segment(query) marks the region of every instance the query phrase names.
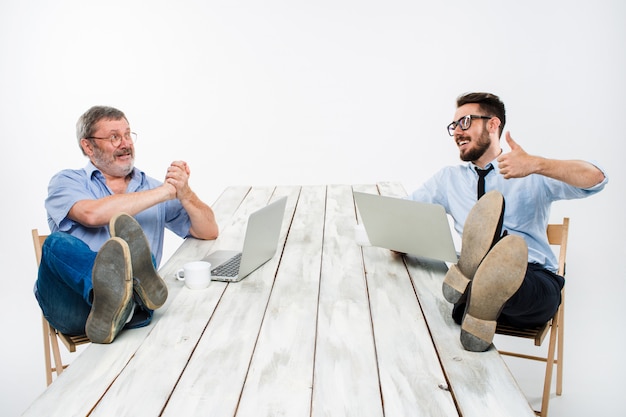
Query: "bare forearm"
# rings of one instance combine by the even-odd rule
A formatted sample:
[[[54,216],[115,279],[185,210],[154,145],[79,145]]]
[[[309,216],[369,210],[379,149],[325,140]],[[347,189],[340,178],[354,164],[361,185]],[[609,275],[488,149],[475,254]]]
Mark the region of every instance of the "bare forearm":
[[[595,166],[588,162],[580,160],[556,160],[536,157],[535,173],[559,180],[576,187],[583,188],[589,188],[598,184],[604,180],[604,174]]]
[[[179,200],[189,215],[191,222],[190,232],[193,237],[206,240],[215,239],[218,237],[219,232],[213,211],[209,206],[200,200],[194,192],[189,192],[186,198]]]
[[[132,216],[148,208],[172,198],[167,189],[160,187],[154,189],[137,192],[111,195],[106,197],[95,200],[82,200],[75,203],[68,213],[68,217],[88,227],[98,227],[108,225],[110,219],[116,214],[123,212]]]
[[[604,180],[604,175],[602,171],[591,163],[580,160],[558,160],[535,156],[529,154],[511,137],[510,132],[506,132],[506,140],[511,149],[510,152],[501,154],[497,159],[499,166],[500,173],[507,179],[514,178],[521,178],[531,174],[538,174],[558,180],[579,188],[590,188],[598,184]]]

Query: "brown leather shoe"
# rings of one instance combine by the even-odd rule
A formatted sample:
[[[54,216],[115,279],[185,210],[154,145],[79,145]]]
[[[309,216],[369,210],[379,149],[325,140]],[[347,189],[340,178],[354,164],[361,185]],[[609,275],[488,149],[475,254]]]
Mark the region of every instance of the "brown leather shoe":
[[[156,270],[153,264],[151,252],[148,241],[139,223],[131,216],[124,213],[120,213],[112,218],[109,224],[110,234],[120,238],[127,242],[130,250],[132,266],[134,286],[135,291],[145,306],[149,309],[154,310],[162,306],[166,301],[168,294],[167,286]]]
[[[111,343],[123,327],[134,308],[133,295],[132,269],[130,259],[130,253],[127,243],[121,239],[113,237],[106,242],[97,253],[92,272],[93,294],[92,307],[86,323],[86,335],[93,343]]]
[[[494,190],[483,195],[474,206],[469,213],[463,228],[461,253],[457,264],[451,266],[444,279],[442,289],[444,297],[451,303],[457,303],[462,299],[481,262],[488,252],[501,237],[505,202],[502,194]]]
[[[487,254],[477,270],[468,292],[467,304],[461,327],[461,342],[466,350],[478,352],[487,350],[491,344],[495,333],[498,318],[504,305],[517,291],[522,284],[525,276],[528,263],[528,251],[526,243],[522,237],[514,235],[509,235],[502,238]]]

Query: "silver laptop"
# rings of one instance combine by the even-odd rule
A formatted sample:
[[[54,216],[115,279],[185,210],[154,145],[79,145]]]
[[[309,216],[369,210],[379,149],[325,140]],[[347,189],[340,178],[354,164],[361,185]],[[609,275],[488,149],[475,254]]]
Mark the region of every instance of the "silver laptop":
[[[253,213],[249,216],[242,250],[218,250],[208,255],[203,260],[212,263],[212,280],[232,282],[240,281],[273,257],[276,252],[286,205],[287,197],[281,198]]]
[[[372,245],[416,256],[449,262],[456,263],[458,259],[445,209],[440,205],[416,202],[411,200],[383,196],[358,192],[353,193],[365,230]]]

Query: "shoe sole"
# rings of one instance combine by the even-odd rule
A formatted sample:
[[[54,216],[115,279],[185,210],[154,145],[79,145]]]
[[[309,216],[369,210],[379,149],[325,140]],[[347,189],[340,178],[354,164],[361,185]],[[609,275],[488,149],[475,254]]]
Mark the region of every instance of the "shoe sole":
[[[141,300],[148,309],[154,310],[160,308],[166,301],[168,294],[167,286],[154,267],[151,253],[149,243],[141,227],[134,218],[125,213],[121,213],[113,217],[110,222],[109,227],[111,236],[115,236],[121,238],[126,241],[130,250],[132,267],[135,286],[134,288]]]
[[[466,350],[478,352],[487,350],[491,345],[497,325],[497,320],[504,305],[515,293],[521,285],[524,279],[528,263],[528,252],[526,243],[521,236],[509,235],[501,239],[489,252],[477,270],[468,293],[467,305],[461,328],[461,342]]]
[[[106,344],[111,343],[122,328],[130,315],[134,306],[132,299],[133,290],[132,273],[129,248],[126,242],[118,238],[110,238],[101,248],[96,257],[92,271],[93,295],[93,301],[91,310],[87,320],[85,329],[87,337],[93,342]]]
[[[447,301],[454,304],[460,301],[464,295],[470,282],[473,278],[478,267],[486,255],[500,237],[502,228],[504,209],[504,199],[501,193],[495,190],[487,193],[478,201],[469,213],[465,222],[462,238],[461,254],[457,263],[451,266],[446,275],[442,287],[443,295]]]

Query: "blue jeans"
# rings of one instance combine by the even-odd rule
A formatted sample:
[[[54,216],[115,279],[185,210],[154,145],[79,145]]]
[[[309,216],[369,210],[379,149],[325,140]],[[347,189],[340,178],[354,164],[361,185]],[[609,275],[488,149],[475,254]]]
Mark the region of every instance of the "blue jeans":
[[[88,245],[81,240],[69,234],[60,232],[53,232],[44,242],[42,249],[42,257],[37,279],[34,289],[35,296],[42,310],[44,316],[52,326],[61,332],[70,335],[85,334],[85,325],[90,312],[93,298],[92,289],[92,270],[97,253],[91,250]],[[129,328],[141,327],[150,323],[153,312],[138,304],[132,320],[124,327]],[[139,297],[134,297],[136,304]]]

